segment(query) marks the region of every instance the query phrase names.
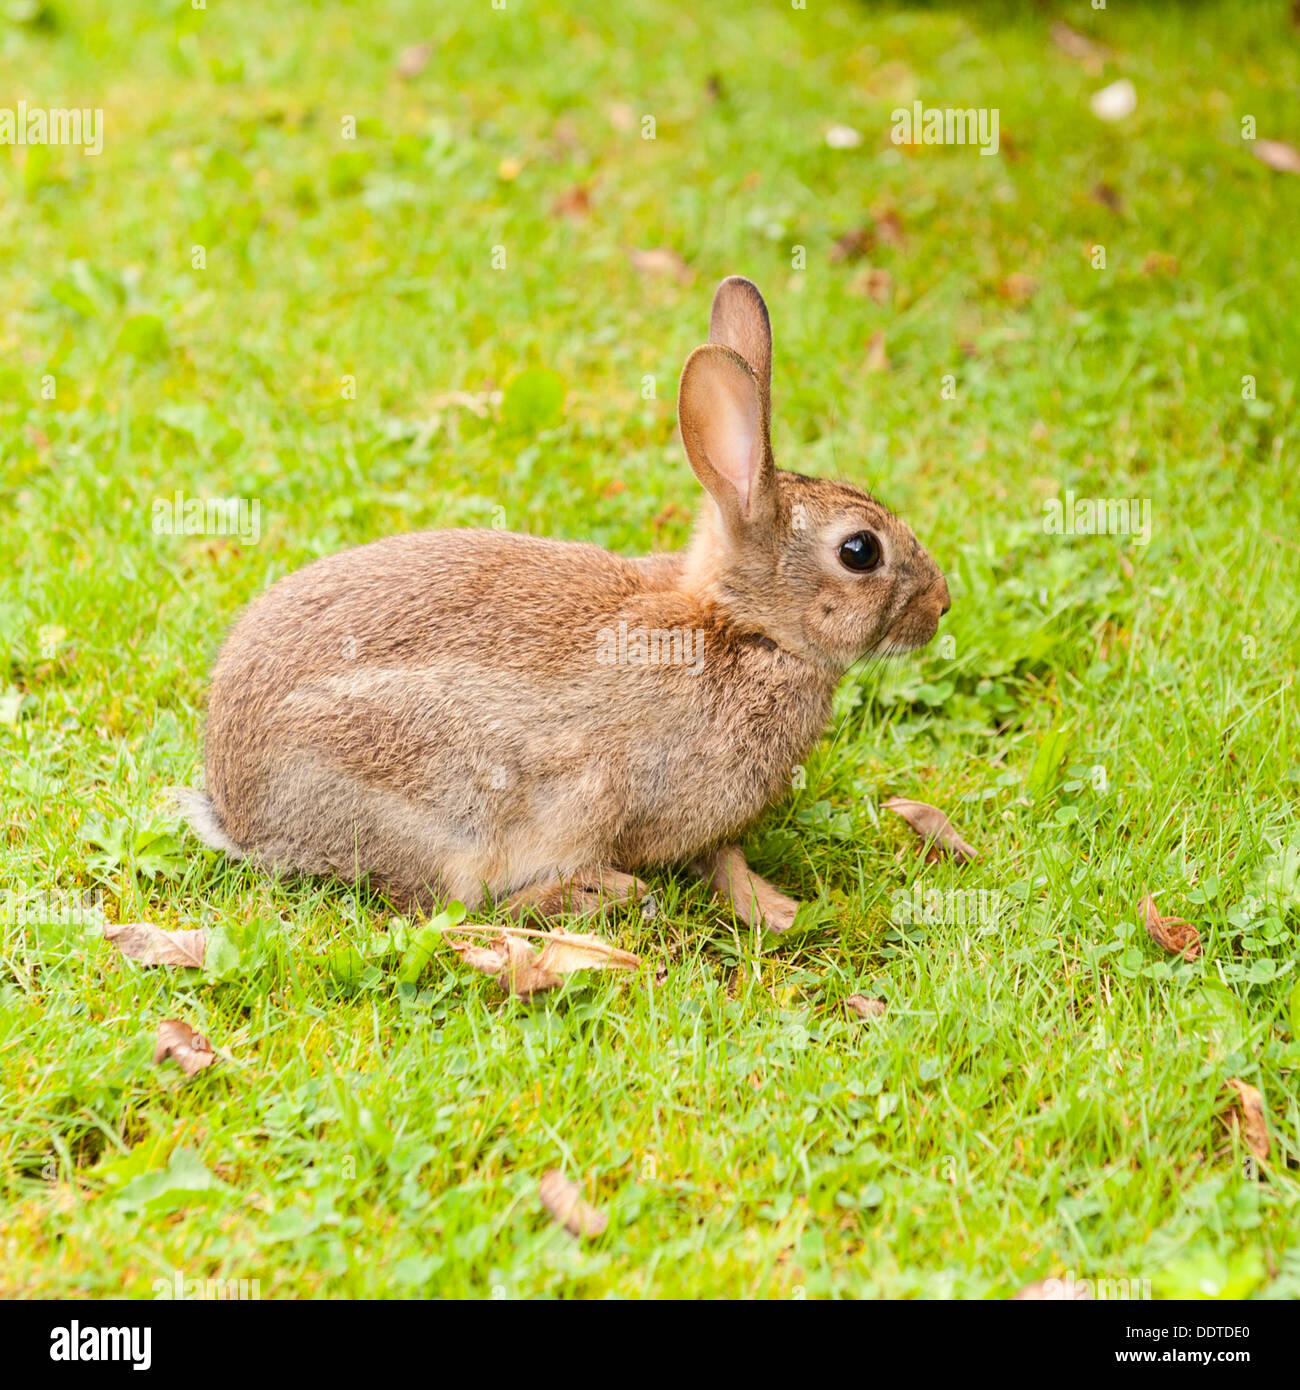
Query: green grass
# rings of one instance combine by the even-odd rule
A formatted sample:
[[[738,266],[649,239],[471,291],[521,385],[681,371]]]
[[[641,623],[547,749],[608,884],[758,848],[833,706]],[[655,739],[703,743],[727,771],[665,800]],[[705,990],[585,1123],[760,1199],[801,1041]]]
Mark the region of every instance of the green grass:
[[[93,935],[10,919],[0,929],[0,1293],[148,1295],[159,1277],[259,1279],[262,1295],[1003,1296],[1035,1277],[1150,1278],[1154,1292],[1298,1297],[1300,765],[1295,696],[1300,560],[1296,455],[1300,182],[1257,161],[1241,129],[1300,143],[1290,5],[1060,7],[1111,55],[1096,75],[1051,45],[1047,9],[735,4],[424,6],[83,5],[57,0],[34,21],[0,27],[0,104],[104,108],[104,151],[0,149],[0,494],[0,885],[19,893],[100,888],[110,918],[211,927],[220,943],[208,976],[134,966]],[[385,905],[339,885],[267,882],[197,846],[165,808],[164,789],[199,775],[206,676],[227,625],[262,587],[319,555],[405,529],[493,524],[641,552],[681,544],[698,491],[673,434],[677,370],[704,333],[714,282],[748,273],[766,291],[775,328],[774,443],[782,465],[865,482],[907,517],[950,577],[948,641],[870,681],[849,679],[805,783],[749,836],[750,862],[791,894],[826,896],[832,914],[779,944],[757,943],[683,878],[655,876],[659,915],[611,920],[604,933],[646,961],[640,976],[589,976],[525,1006],[440,951],[414,988],[379,960],[349,989],[324,958],[385,926]],[[999,108],[1003,153],[890,145],[890,110],[913,101]],[[152,534],[151,505],[177,491],[257,500],[259,541]],[[1151,501],[1151,541],[1044,533],[1043,502],[1065,494]],[[970,866],[923,865],[907,827],[879,806],[894,794],[942,805],[981,854]],[[891,921],[896,893],[923,885],[999,892],[1002,915],[986,923]],[[535,1184],[561,1166],[611,1218],[604,1237],[581,1247],[541,1215]],[[1230,1076],[1260,1087],[1272,1130],[1272,1156],[1253,1176],[1242,1139],[1219,1118]],[[150,1062],[157,1022],[171,1016],[205,1031],[224,1060],[192,1080]],[[1152,945],[1135,913],[1144,889],[1200,927],[1205,955],[1187,964]],[[1118,126],[1091,116],[1088,95],[1121,75],[1137,86],[1138,110]],[[642,275],[628,253],[664,247],[684,258],[689,277]],[[564,379],[561,417],[516,382],[532,366]],[[839,236],[898,225],[855,261],[831,258]],[[394,75],[398,51],[428,37],[435,52],[413,81]],[[851,1021],[841,1002],[855,990],[888,1001],[884,1020]],[[445,397],[499,390],[507,399],[482,419]],[[554,203],[590,184],[590,216],[558,218]],[[861,293],[868,266],[891,276],[888,303]],[[889,369],[868,371],[866,342],[884,330]],[[858,149],[827,147],[833,123],[861,131]]]

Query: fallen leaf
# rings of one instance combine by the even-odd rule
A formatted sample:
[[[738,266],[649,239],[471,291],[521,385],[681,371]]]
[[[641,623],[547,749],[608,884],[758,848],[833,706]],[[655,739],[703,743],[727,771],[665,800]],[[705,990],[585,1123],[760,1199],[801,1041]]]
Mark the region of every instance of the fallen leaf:
[[[200,929],[165,930],[146,923],[105,923],[103,936],[118,947],[123,955],[144,965],[172,965],[196,968],[203,968],[207,944],[207,931]]]
[[[571,118],[562,116],[556,120],[552,130],[552,139],[557,151],[574,151],[579,147],[580,137],[577,125]]]
[[[155,1066],[169,1058],[177,1062],[189,1077],[201,1070],[212,1065],[217,1059],[207,1039],[181,1020],[165,1020],[159,1025],[154,1059]]]
[[[892,277],[888,271],[877,268],[868,268],[858,273],[850,283],[848,287],[850,293],[868,297],[878,305],[889,304],[892,292]]]
[[[1001,155],[1011,162],[1019,162],[1023,160],[1024,154],[1019,143],[1011,131],[1006,126],[1002,126],[999,135],[999,147]]]
[[[887,356],[884,331],[878,329],[871,334],[866,347],[866,369],[871,372],[887,371],[889,367],[889,360]]]
[[[1123,205],[1122,198],[1114,188],[1104,182],[1098,182],[1091,191],[1090,198],[1112,211],[1118,213],[1122,210]]]
[[[1038,288],[1036,278],[1021,272],[1014,272],[1002,278],[997,287],[999,296],[1011,304],[1019,306],[1028,302]]]
[[[611,124],[616,130],[625,131],[633,129],[636,124],[636,115],[632,107],[626,103],[620,102],[613,104],[607,108],[607,115]]]
[[[1049,32],[1054,45],[1067,56],[1083,64],[1089,73],[1095,75],[1100,73],[1109,50],[1059,20],[1052,24]]]
[[[884,809],[889,809],[900,815],[916,833],[925,839],[927,850],[937,858],[942,853],[960,862],[974,860],[978,853],[958,835],[948,818],[941,810],[923,802],[893,796],[882,804]]]
[[[404,80],[411,80],[418,76],[426,67],[433,52],[433,44],[429,42],[422,42],[403,49],[396,64],[396,73]]]
[[[1261,1094],[1258,1089],[1236,1078],[1230,1078],[1226,1084],[1237,1094],[1236,1104],[1240,1111],[1246,1143],[1254,1155],[1262,1161],[1268,1158],[1271,1146],[1268,1122]]]
[[[652,528],[657,532],[676,522],[684,522],[690,518],[690,512],[680,504],[675,502],[668,502],[651,520]]]
[[[513,928],[488,929],[474,926],[446,928],[447,943],[472,967],[493,977],[502,988],[522,999],[559,986],[566,975],[585,969],[638,969],[641,961],[635,955],[615,948],[594,935]],[[485,942],[455,940],[457,932],[492,932]],[[536,953],[529,944],[529,939],[542,939],[545,945]]]
[[[837,149],[854,148],[860,145],[862,138],[860,133],[855,129],[846,125],[835,124],[828,128],[825,135],[825,142],[829,147]]]
[[[549,933],[539,958],[541,968],[555,975],[561,975],[584,969],[602,969],[611,968],[635,970],[640,966],[640,959],[633,954],[611,946],[593,934],[566,933],[556,930]]]
[[[1141,899],[1138,906],[1149,934],[1154,941],[1165,950],[1174,953],[1180,953],[1187,962],[1196,959],[1202,950],[1198,932],[1194,926],[1182,919],[1160,915],[1152,898],[1148,895]]]
[[[671,275],[683,283],[688,283],[692,276],[689,268],[681,257],[673,250],[664,248],[654,248],[646,250],[634,250],[630,252],[630,258],[635,268],[644,273],[652,275]]]
[[[890,210],[886,210],[875,216],[874,222],[876,234],[882,244],[892,246],[901,246],[903,242],[903,230],[901,218],[897,212]]]
[[[1100,119],[1110,122],[1119,121],[1130,115],[1135,110],[1137,102],[1136,90],[1132,82],[1127,79],[1121,79],[1095,92],[1090,101],[1091,110]]]
[[[1272,169],[1281,172],[1300,174],[1300,152],[1293,146],[1285,142],[1265,139],[1256,141],[1253,146],[1255,156]]]
[[[830,253],[830,260],[834,265],[848,260],[859,258],[869,250],[874,242],[874,233],[872,227],[858,227],[839,236],[833,244]]]
[[[1085,1301],[1091,1299],[1091,1291],[1086,1281],[1063,1280],[1054,1278],[1031,1283],[1012,1295],[1012,1301]]]
[[[869,999],[863,995],[855,993],[847,997],[844,1002],[847,1009],[854,1014],[863,1019],[884,1017],[888,1008],[883,1001],[876,999]]]
[[[559,1170],[549,1170],[540,1180],[538,1192],[543,1207],[554,1220],[576,1237],[596,1237],[603,1233],[608,1223],[608,1217],[585,1201],[577,1185],[567,1180]]]
[[[1153,251],[1148,253],[1144,259],[1142,269],[1143,275],[1176,275],[1179,267],[1179,260],[1171,254],[1157,251]]]
[[[582,220],[589,216],[591,208],[590,186],[578,183],[558,196],[552,206],[552,216],[567,217],[577,220]]]

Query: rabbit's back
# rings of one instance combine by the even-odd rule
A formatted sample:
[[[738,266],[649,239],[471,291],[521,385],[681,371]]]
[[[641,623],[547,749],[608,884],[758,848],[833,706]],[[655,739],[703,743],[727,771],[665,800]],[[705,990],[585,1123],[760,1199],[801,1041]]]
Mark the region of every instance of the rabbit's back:
[[[593,547],[494,532],[438,532],[395,538],[318,562],[278,583],[253,605],[232,634],[216,668],[209,716],[208,791],[224,833],[260,859],[314,872],[367,870],[405,893],[417,883],[473,898],[484,884],[496,891],[595,861],[637,867],[682,857],[737,830],[773,797],[826,718],[823,684],[800,664],[731,632],[705,604],[674,588],[672,566],[629,561]]]

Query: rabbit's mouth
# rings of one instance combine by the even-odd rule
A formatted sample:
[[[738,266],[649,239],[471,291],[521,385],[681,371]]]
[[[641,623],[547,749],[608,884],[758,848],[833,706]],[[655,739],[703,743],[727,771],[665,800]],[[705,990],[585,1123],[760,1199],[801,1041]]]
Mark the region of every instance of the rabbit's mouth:
[[[920,650],[930,643],[937,632],[937,628],[930,635],[918,638],[903,637],[890,635],[875,647],[874,655],[881,657],[901,657]]]
[[[910,607],[876,647],[876,654],[884,656],[904,655],[926,647],[937,635],[940,619],[948,611],[947,592],[945,587],[942,603],[936,601]]]
[[[940,574],[935,583],[909,603],[898,620],[876,647],[877,654],[885,656],[902,655],[921,649],[930,643],[937,634],[940,620],[950,609],[950,595],[945,581]]]

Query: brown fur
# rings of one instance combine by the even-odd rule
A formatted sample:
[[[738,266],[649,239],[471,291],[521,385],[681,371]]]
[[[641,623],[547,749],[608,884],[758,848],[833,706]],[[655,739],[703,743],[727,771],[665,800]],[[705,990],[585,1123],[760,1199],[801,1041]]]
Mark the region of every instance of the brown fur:
[[[851,485],[776,471],[768,441],[770,340],[765,310],[752,284],[732,278],[717,293],[709,347],[697,349],[684,368],[679,414],[690,463],[709,490],[691,545],[679,555],[630,560],[587,545],[492,531],[443,531],[397,536],[317,561],[276,584],[248,608],[220,654],[213,678],[207,732],[207,798],[194,798],[190,817],[205,838],[272,868],[369,877],[400,899],[423,904],[453,895],[474,904],[485,891],[567,901],[557,885],[608,868],[627,872],[705,857],[704,871],[721,891],[741,873],[734,860],[712,858],[781,795],[827,724],[834,684],[851,663],[869,652],[907,649],[929,641],[949,600],[942,576],[905,525]],[[608,664],[597,659],[622,622],[629,630],[703,632],[698,664]],[[834,558],[837,541],[862,528],[883,538],[888,563],[875,575],[850,574]],[[745,907],[764,901],[753,875],[743,882]]]

